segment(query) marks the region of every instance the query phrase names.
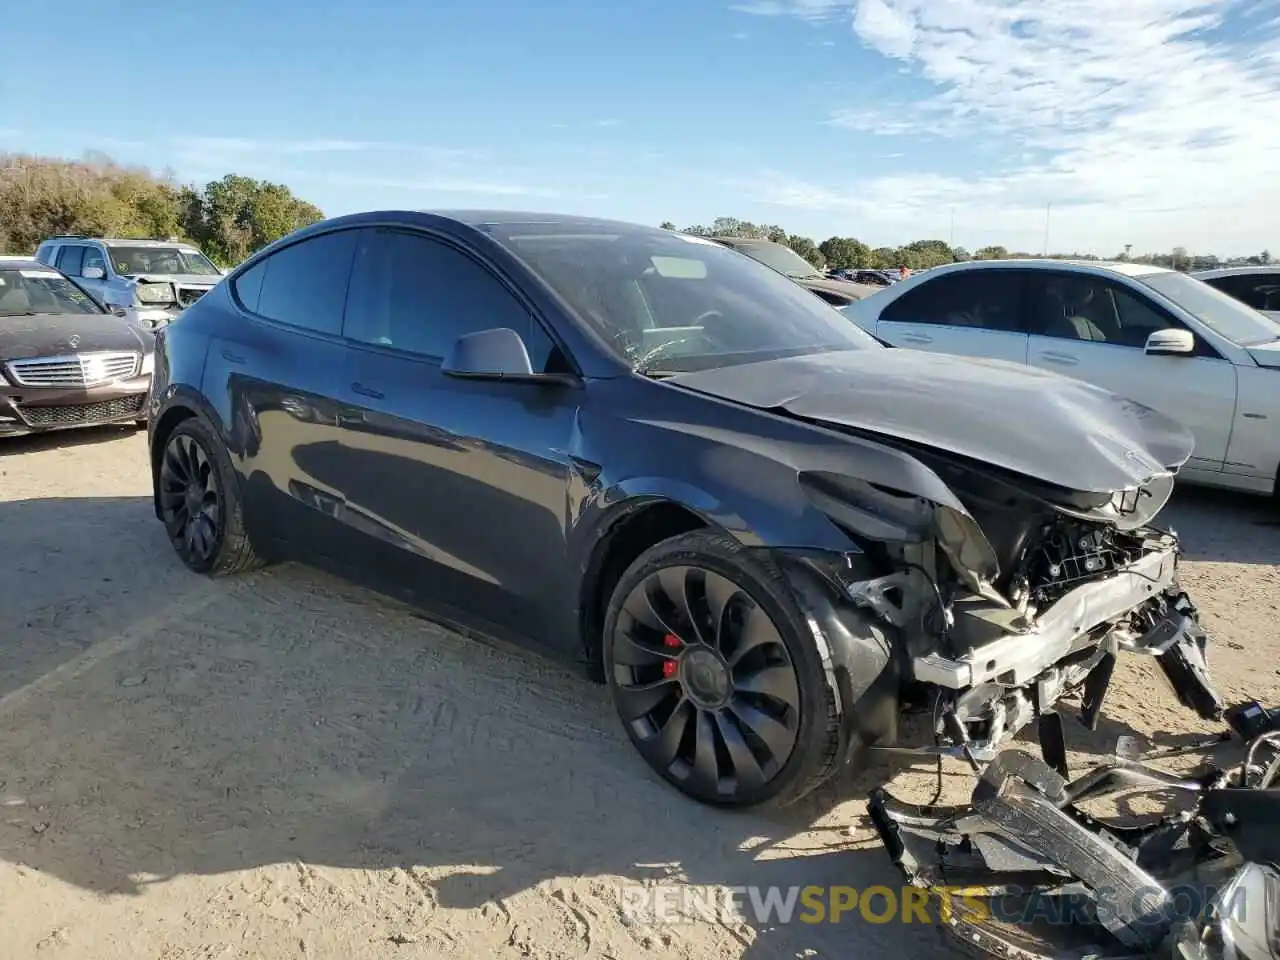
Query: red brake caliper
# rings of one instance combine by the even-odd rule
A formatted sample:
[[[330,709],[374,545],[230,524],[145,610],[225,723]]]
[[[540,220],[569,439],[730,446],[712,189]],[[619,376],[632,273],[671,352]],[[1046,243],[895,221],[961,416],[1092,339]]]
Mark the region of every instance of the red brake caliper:
[[[678,669],[678,663],[674,660],[664,660],[662,671],[664,678],[670,678],[674,677]],[[682,645],[681,640],[672,634],[666,634],[663,639],[664,646],[668,648],[679,649]]]

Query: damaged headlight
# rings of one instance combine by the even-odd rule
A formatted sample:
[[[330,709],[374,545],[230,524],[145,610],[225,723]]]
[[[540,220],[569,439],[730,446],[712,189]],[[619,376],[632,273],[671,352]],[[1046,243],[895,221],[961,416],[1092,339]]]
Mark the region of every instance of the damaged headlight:
[[[169,305],[177,301],[173,285],[169,283],[139,283],[135,289],[135,295],[140,306],[154,306]]]

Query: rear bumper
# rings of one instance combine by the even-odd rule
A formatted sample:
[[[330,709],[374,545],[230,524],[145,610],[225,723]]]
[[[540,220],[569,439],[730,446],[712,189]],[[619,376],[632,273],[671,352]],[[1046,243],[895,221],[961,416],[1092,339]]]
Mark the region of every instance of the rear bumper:
[[[152,375],[147,374],[89,388],[30,388],[5,385],[0,387],[0,435],[15,435],[59,429],[137,421],[147,418],[146,401]]]

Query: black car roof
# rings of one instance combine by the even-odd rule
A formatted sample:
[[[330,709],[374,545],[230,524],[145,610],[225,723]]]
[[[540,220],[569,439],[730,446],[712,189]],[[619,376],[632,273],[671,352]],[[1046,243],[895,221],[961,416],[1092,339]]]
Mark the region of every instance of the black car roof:
[[[585,225],[658,231],[660,228],[622,221],[596,217],[527,211],[458,209],[430,209],[417,212],[432,216],[448,219],[473,227],[493,225],[555,224],[560,225]]]

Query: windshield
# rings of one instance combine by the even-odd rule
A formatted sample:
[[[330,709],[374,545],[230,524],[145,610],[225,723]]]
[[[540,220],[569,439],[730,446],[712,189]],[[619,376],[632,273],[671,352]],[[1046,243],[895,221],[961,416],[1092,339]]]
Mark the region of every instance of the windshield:
[[[672,232],[553,223],[549,224],[504,224],[487,227],[488,231],[538,274],[639,371],[648,373],[689,371],[827,351],[883,349],[882,345],[822,300],[777,273],[711,241]]]
[[[1140,281],[1163,294],[1219,334],[1240,345],[1254,345],[1280,339],[1280,324],[1205,282],[1178,272],[1168,272],[1139,276]]]
[[[0,317],[27,316],[41,314],[98,314],[104,312],[86,293],[59,273],[46,269],[7,268],[0,268]]]
[[[221,276],[217,267],[204,255],[195,251],[174,247],[148,246],[109,246],[108,250],[116,273],[123,275],[137,275],[141,274]]]
[[[745,244],[734,247],[740,252],[790,277],[797,278],[809,278],[821,276],[814,266],[788,247],[770,242]]]

